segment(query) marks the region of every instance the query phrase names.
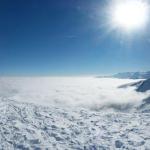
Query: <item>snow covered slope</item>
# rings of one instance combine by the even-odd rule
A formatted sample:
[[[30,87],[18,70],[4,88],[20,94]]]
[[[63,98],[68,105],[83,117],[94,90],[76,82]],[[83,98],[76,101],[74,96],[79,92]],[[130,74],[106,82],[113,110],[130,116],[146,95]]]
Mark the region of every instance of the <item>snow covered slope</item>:
[[[148,99],[150,92],[136,92],[135,87],[121,88],[117,88],[123,84],[128,84],[133,83],[133,80],[109,79],[101,79],[89,77],[85,78],[73,78],[0,78],[0,149],[5,150],[52,150],[112,150],[116,149],[133,150],[145,150],[150,148],[150,122],[150,103]]]
[[[143,113],[135,112],[131,113],[111,112],[102,112],[90,111],[86,109],[71,109],[59,108],[51,106],[47,107],[26,103],[19,103],[14,101],[8,100],[2,100],[0,103],[0,144],[0,149],[15,150],[28,150],[33,149],[37,150],[39,149],[56,150],[54,149],[63,150],[67,149],[80,150],[110,150],[119,148],[129,150],[129,149],[140,150],[150,149],[150,113]]]

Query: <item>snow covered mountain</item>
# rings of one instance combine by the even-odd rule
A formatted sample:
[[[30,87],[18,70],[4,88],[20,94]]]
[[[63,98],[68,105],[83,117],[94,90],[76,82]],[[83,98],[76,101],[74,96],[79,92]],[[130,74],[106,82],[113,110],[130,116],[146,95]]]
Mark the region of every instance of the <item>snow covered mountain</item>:
[[[150,71],[146,72],[127,72],[119,73],[112,76],[116,78],[127,79],[146,79],[150,78]]]

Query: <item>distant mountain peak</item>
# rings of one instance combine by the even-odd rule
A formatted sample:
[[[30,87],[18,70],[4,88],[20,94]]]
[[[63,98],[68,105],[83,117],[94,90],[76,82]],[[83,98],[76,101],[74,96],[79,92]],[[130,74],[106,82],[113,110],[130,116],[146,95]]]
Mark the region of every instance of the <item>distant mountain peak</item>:
[[[113,75],[114,78],[128,79],[149,79],[150,77],[150,71],[146,71],[148,72],[124,72]]]

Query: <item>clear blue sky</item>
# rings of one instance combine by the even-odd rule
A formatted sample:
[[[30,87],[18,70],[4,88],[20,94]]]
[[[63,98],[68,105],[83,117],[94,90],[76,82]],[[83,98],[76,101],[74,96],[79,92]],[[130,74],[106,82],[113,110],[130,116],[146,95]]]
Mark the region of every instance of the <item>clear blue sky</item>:
[[[106,0],[1,0],[0,3],[0,74],[3,75],[79,75],[102,74],[108,74],[116,72],[146,70],[150,70],[150,31],[148,28],[144,34],[136,33],[131,37],[119,35],[116,31],[108,32],[109,29],[104,25],[105,21],[102,11],[106,4]]]

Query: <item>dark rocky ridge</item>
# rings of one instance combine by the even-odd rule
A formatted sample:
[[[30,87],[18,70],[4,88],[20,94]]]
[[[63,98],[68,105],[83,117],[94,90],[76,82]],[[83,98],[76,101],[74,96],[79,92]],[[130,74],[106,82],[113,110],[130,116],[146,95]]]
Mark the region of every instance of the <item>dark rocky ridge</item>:
[[[141,85],[140,83],[140,85],[137,89],[136,91],[139,92],[145,92],[149,90],[150,90],[150,79],[146,79],[148,80],[143,81]]]

